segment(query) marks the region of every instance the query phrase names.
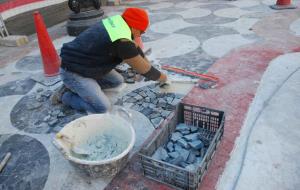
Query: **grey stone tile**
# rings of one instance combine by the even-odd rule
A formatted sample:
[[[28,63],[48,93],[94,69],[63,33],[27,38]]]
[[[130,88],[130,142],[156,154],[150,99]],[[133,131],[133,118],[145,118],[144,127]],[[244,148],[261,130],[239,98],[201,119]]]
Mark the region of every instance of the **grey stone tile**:
[[[174,144],[172,142],[168,142],[166,147],[168,151],[169,152],[173,152],[174,150]]]
[[[196,160],[196,155],[192,152],[191,151],[186,162],[190,164],[193,164]]]
[[[178,132],[176,132],[172,134],[171,137],[171,141],[175,142],[182,138],[182,134]]]
[[[179,132],[183,135],[187,135],[190,134],[190,131],[188,130],[183,130],[185,131],[181,131]]]
[[[137,100],[135,98],[131,97],[132,98],[127,99],[126,102],[129,103],[135,103]]]
[[[192,133],[193,133],[197,132],[199,127],[193,126],[191,126],[190,129]]]
[[[197,140],[195,141],[189,142],[188,144],[194,149],[198,150],[203,148],[204,146],[203,142],[199,140]]]
[[[187,166],[184,168],[190,171],[194,172],[197,168],[194,164],[191,164]]]
[[[167,154],[173,159],[179,157],[181,155],[177,152],[171,152]]]
[[[188,157],[190,153],[191,152],[185,149],[183,149],[178,153],[182,156],[183,160],[183,161],[187,161]]]
[[[150,120],[151,119],[153,119],[161,116],[161,114],[156,112],[155,114],[155,112],[149,115]]]
[[[163,160],[163,161],[168,159],[169,157],[168,153],[164,148],[160,147],[155,151],[155,152],[153,156],[151,156],[155,159],[159,160]]]
[[[155,128],[158,128],[163,120],[165,120],[161,117],[156,117],[158,118],[151,119],[151,121]]]
[[[189,164],[185,162],[182,162],[178,165],[184,168],[189,165]]]
[[[187,125],[183,123],[181,123],[176,126],[176,131],[181,131],[179,132],[183,131],[187,131],[190,130],[190,127]]]
[[[193,134],[185,135],[184,134],[183,138],[188,141],[192,141],[199,140],[199,133],[191,133]]]
[[[179,163],[183,161],[183,159],[181,155],[179,155],[179,156],[170,160],[169,163],[175,165],[179,165]]]
[[[183,138],[179,138],[181,139],[177,140],[177,144],[178,144],[184,148],[186,149],[190,146],[189,145]]]

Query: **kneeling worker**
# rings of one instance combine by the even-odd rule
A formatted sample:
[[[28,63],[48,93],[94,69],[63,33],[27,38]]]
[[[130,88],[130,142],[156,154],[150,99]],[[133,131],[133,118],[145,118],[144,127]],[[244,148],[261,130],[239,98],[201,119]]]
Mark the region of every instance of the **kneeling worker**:
[[[64,85],[53,94],[52,99],[53,104],[61,102],[77,110],[86,111],[93,113],[101,113],[105,112],[111,108],[110,102],[106,95],[101,91],[104,89],[117,87],[125,81],[121,75],[113,69],[122,62],[125,62],[142,75],[148,79],[158,81],[162,83],[166,82],[167,76],[156,69],[148,62],[140,48],[136,44],[134,40],[142,35],[149,25],[149,19],[145,10],[138,8],[127,8],[122,15],[118,15],[106,18],[83,32],[71,42],[64,44],[61,50],[61,77]]]

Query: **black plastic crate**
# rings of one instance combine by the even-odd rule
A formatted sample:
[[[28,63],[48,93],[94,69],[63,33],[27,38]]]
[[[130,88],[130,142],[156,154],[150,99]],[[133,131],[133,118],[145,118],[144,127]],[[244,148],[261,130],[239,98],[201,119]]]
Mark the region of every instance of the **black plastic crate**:
[[[145,176],[152,179],[169,185],[178,189],[187,189],[192,190],[197,189],[198,185],[202,180],[207,169],[224,132],[224,127],[225,115],[223,111],[214,110],[209,108],[202,107],[180,103],[177,108],[175,114],[170,115],[168,124],[164,127],[161,130],[151,141],[143,147],[139,153],[143,170]],[[183,123],[201,128],[201,139],[208,148],[201,162],[196,171],[191,171],[169,163],[155,159],[151,157],[158,147],[165,145],[168,141],[171,135],[175,130],[177,123]]]

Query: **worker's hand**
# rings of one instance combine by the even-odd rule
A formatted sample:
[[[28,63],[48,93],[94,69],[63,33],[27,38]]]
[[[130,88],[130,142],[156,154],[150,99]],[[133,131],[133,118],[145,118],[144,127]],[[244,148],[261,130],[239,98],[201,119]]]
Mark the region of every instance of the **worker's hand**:
[[[170,81],[168,79],[167,75],[165,73],[161,73],[161,75],[159,79],[159,86],[162,87],[170,85]]]
[[[161,72],[161,74],[158,80],[160,83],[165,83],[167,80],[167,75],[165,73]]]

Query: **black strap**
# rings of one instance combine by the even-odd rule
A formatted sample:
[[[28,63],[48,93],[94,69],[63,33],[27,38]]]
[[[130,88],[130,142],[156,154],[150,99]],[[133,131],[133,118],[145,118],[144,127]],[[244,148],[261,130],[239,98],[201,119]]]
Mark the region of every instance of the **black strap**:
[[[160,78],[161,72],[155,68],[156,67],[151,66],[150,70],[147,72],[143,74],[142,75],[148,79],[156,81],[157,80]]]

